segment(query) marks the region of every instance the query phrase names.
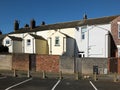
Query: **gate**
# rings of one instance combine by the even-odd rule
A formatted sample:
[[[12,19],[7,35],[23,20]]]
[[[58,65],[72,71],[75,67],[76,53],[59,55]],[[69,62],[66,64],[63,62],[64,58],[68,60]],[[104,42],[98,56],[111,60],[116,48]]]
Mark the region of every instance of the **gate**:
[[[32,71],[36,71],[36,55],[34,54],[30,54],[29,57],[29,70]]]

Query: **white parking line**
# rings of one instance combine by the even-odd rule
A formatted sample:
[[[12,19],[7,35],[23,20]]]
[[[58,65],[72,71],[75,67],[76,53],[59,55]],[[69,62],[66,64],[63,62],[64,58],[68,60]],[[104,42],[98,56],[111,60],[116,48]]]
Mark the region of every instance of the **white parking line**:
[[[0,79],[3,79],[8,77],[0,77]]]
[[[11,86],[5,89],[6,90],[8,90],[12,88],[20,85],[33,79],[31,78],[26,80],[25,80],[21,82]]]
[[[55,84],[51,90],[55,90],[55,89],[60,82],[62,80],[58,80],[56,84]]]
[[[98,90],[94,84],[90,81],[90,83],[95,90]]]

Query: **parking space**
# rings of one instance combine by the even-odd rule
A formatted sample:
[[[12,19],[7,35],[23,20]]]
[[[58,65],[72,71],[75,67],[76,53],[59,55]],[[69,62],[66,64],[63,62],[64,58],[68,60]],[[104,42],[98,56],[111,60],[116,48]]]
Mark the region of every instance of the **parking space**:
[[[110,90],[114,90],[112,89],[119,90],[120,88],[120,82],[107,81],[103,80],[102,81],[98,80],[99,81],[87,80],[82,80],[66,79],[62,79],[62,80],[51,78],[43,79],[36,77],[31,78],[23,77],[16,77],[0,76],[0,90],[108,90],[106,89]]]

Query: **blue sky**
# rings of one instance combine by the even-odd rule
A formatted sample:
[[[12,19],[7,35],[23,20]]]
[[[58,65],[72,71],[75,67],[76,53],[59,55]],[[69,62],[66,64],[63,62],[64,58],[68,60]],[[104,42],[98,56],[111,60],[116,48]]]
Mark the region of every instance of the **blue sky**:
[[[4,34],[14,31],[14,22],[15,20],[19,20],[20,24],[20,29],[22,26],[23,28],[25,24],[30,24],[30,20],[33,19],[37,20],[36,21],[36,25],[40,25],[43,20],[44,22],[45,20],[46,24],[51,24],[55,23],[72,21],[76,20],[80,20],[84,17],[83,16],[85,12],[88,16],[88,18],[96,18],[100,17],[116,15],[120,15],[120,0],[0,0],[0,29],[3,33]]]

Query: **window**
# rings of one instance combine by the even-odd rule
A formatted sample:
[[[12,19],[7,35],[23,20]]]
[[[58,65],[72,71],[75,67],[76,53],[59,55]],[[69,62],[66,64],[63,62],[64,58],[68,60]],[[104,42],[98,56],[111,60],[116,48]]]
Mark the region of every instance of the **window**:
[[[85,33],[87,29],[86,30],[86,26],[85,26],[81,28],[81,39],[84,40],[85,38]]]
[[[60,41],[59,37],[55,37],[55,46],[59,46],[60,45]]]
[[[118,37],[120,40],[120,24],[118,24]]]
[[[118,48],[118,57],[120,57],[120,48]]]
[[[27,44],[28,46],[31,45],[31,40],[29,39],[27,39]]]
[[[6,40],[6,44],[10,44],[10,40]]]

